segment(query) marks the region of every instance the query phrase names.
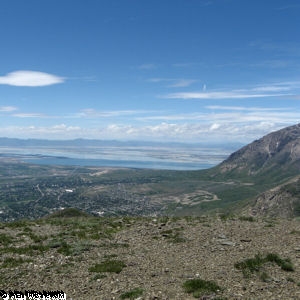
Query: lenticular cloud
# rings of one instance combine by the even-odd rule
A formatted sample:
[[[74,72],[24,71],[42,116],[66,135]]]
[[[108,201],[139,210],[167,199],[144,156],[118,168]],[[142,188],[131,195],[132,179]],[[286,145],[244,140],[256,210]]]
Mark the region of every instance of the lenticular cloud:
[[[0,76],[0,84],[3,84],[15,86],[26,86],[31,87],[46,86],[60,83],[64,82],[64,78],[54,75],[46,73],[34,71],[25,71],[21,70],[23,71],[17,71],[9,73],[4,76]]]

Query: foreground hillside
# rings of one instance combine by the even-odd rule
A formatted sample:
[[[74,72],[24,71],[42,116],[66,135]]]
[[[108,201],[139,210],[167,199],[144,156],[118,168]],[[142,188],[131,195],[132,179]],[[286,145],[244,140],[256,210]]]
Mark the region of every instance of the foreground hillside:
[[[50,217],[34,221],[22,221],[0,224],[0,247],[1,257],[0,284],[1,290],[35,291],[62,290],[67,294],[67,299],[162,299],[231,299],[300,299],[300,223],[296,220],[272,219],[257,219],[242,217],[229,218],[225,216],[214,217],[156,218],[99,218],[87,216],[75,210],[69,209]]]

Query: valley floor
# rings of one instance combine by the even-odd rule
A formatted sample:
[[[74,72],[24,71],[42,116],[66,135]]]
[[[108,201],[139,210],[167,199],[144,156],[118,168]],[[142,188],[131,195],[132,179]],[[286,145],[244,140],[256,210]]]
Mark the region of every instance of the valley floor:
[[[5,291],[14,290],[22,291],[29,290],[46,291],[63,290],[69,299],[168,299],[172,300],[197,299],[300,299],[300,222],[296,220],[213,217],[185,218],[132,218],[57,217],[31,221],[20,221],[12,223],[4,223],[0,225],[1,254],[0,289]],[[195,298],[192,293],[188,294],[182,286],[189,279],[200,279],[213,282],[220,287],[215,291],[204,291]],[[253,269],[241,268],[242,262],[261,257],[261,265],[256,265]],[[274,261],[264,261],[263,258],[271,254],[277,255]],[[287,263],[289,267],[282,267],[281,262]],[[117,269],[109,269],[113,264]]]

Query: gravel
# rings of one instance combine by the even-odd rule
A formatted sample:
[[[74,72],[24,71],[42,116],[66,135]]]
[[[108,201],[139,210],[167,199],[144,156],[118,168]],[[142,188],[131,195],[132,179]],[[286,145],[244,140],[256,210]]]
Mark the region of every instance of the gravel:
[[[73,255],[69,256],[59,253],[57,248],[51,248],[45,252],[30,256],[26,254],[13,254],[2,251],[1,258],[2,262],[7,256],[20,257],[31,260],[16,267],[2,268],[0,275],[1,290],[14,290],[23,291],[27,290],[48,291],[61,290],[65,292],[68,299],[100,299],[106,300],[119,299],[124,293],[137,289],[142,289],[143,293],[134,299],[182,300],[195,299],[192,294],[184,293],[183,284],[186,280],[199,278],[203,280],[212,281],[222,288],[218,293],[207,293],[199,299],[300,299],[300,222],[296,220],[276,219],[257,219],[252,222],[235,218],[223,220],[217,217],[203,217],[201,218],[154,218],[118,219],[120,230],[111,237],[89,240],[90,247]],[[268,263],[259,271],[245,277],[242,271],[235,268],[235,263],[262,254],[275,253],[284,259],[289,258],[294,266],[295,272],[286,272],[275,264]],[[124,262],[126,266],[120,273],[96,273],[88,271],[90,267],[108,259],[113,259]],[[63,227],[51,225],[42,222],[30,227],[34,233],[46,235],[44,245],[51,238],[62,233]],[[18,237],[18,229],[2,226],[0,233]],[[33,242],[27,238],[21,239],[10,246],[19,247]],[[265,280],[262,280],[261,273],[266,273]],[[72,243],[79,242],[73,238]]]

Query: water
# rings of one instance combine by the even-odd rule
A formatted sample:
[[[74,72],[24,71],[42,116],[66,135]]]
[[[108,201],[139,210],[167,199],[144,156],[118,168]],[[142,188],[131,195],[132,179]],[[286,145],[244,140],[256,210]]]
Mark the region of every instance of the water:
[[[231,152],[229,149],[194,147],[164,147],[136,146],[116,147],[112,146],[92,147],[53,147],[49,146],[39,147],[28,146],[22,147],[8,147],[0,146],[0,155],[10,156],[11,155],[25,162],[43,165],[52,165],[96,167],[115,167],[138,168],[163,169],[176,170],[197,170],[210,168],[218,164],[228,157]]]
[[[204,163],[198,162],[187,162],[165,161],[153,161],[117,160],[95,159],[82,159],[78,158],[58,157],[50,157],[52,156],[44,157],[32,157],[28,156],[22,160],[29,163],[44,165],[57,165],[70,166],[99,167],[113,167],[136,168],[142,168],[176,170],[193,170],[206,169],[215,166],[215,164]]]

